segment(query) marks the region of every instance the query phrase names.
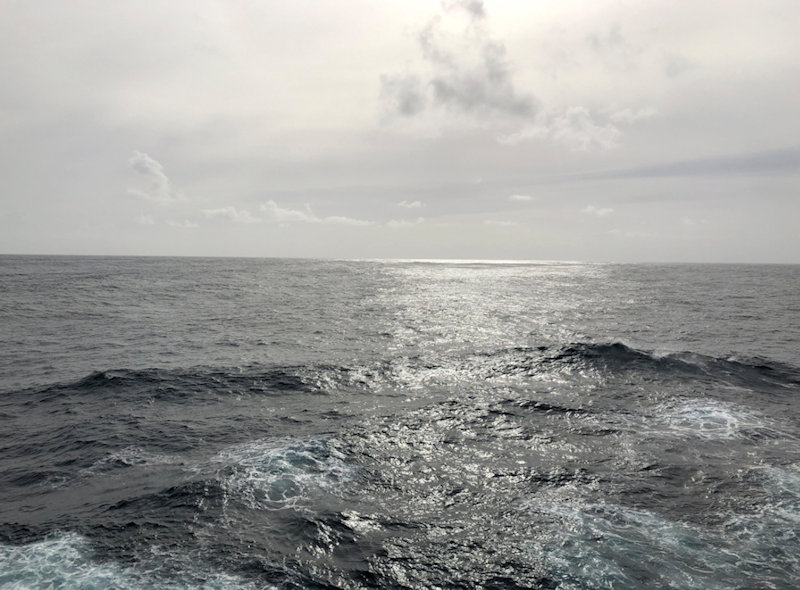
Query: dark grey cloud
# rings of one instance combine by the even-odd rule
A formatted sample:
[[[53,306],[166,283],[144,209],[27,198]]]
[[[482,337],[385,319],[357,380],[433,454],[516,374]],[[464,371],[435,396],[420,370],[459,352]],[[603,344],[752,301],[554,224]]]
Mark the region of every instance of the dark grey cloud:
[[[482,0],[452,0],[448,2],[443,2],[443,6],[446,10],[461,9],[465,11],[477,20],[482,20],[486,18],[486,11]]]
[[[427,102],[420,79],[416,76],[397,76],[381,75],[381,98],[386,101],[390,111],[405,116],[413,116],[423,111]]]
[[[476,0],[461,0],[442,4],[446,12],[431,19],[418,34],[417,38],[423,59],[430,67],[429,75],[381,76],[381,97],[390,112],[408,117],[420,114],[430,107],[479,118],[530,119],[540,110],[538,100],[532,95],[516,89],[504,44],[490,38],[479,24],[487,18],[482,1]],[[457,10],[466,14],[469,20],[468,26],[448,37],[441,32],[450,13]]]
[[[503,45],[493,42],[487,42],[482,48],[482,67],[475,69],[465,69],[458,66],[442,68],[430,81],[435,103],[446,108],[471,114],[494,115],[498,114],[516,117],[532,117],[537,112],[537,101],[530,95],[517,93],[514,87],[510,71],[505,58],[505,49]]]

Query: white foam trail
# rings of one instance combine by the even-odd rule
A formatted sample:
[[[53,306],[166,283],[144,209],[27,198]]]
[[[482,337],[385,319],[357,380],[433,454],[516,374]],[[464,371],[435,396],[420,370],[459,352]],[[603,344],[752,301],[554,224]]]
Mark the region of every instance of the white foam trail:
[[[248,507],[258,509],[279,509],[302,506],[308,500],[314,489],[336,490],[340,483],[351,477],[352,469],[345,461],[345,456],[338,450],[335,440],[278,441],[262,440],[227,448],[220,452],[212,459],[212,464],[217,464],[217,475],[229,496],[245,503]]]
[[[737,405],[710,399],[689,398],[671,400],[656,407],[653,415],[648,418],[648,430],[680,437],[719,440],[760,437],[775,438],[792,437],[788,432],[782,432],[779,426],[762,414]]]
[[[756,469],[765,471],[764,488],[768,495],[755,512],[733,515],[724,524],[708,527],[670,520],[655,513],[610,504],[543,496],[526,504],[522,510],[535,513],[537,522],[543,518],[551,523],[546,533],[530,543],[529,548],[560,583],[559,589],[577,590],[589,587],[628,590],[643,588],[659,588],[681,590],[725,590],[736,587],[753,574],[777,588],[787,587],[787,582],[800,578],[800,472],[769,467]]]
[[[0,545],[0,587],[6,590],[24,590],[65,588],[79,590],[139,590],[146,588],[157,590],[178,590],[198,588],[204,590],[228,590],[254,588],[247,581],[232,575],[197,571],[175,576],[159,575],[151,572],[159,569],[159,564],[144,564],[141,570],[122,567],[116,564],[98,561],[93,555],[86,539],[74,533],[69,533],[21,546]]]

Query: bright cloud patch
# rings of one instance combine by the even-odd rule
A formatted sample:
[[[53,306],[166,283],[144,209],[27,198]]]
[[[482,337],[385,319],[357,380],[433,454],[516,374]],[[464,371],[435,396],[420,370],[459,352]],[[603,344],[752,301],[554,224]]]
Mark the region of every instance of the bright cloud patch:
[[[502,135],[497,138],[498,142],[511,145],[518,144],[527,140],[549,138],[569,147],[572,151],[586,151],[592,149],[608,149],[617,147],[621,134],[620,130],[611,122],[602,122],[586,108],[578,106],[569,108],[563,112],[555,114],[541,113],[534,122],[513,133]]]
[[[424,223],[424,218],[419,217],[414,220],[391,220],[386,223],[386,226],[394,228],[398,228],[407,227],[418,225]]]
[[[176,201],[181,198],[174,193],[169,179],[165,173],[162,165],[157,161],[144,152],[134,151],[128,161],[131,166],[144,179],[144,187],[139,189],[129,189],[130,194],[149,201],[163,204]]]
[[[423,203],[419,200],[411,201],[403,200],[397,204],[399,207],[411,209],[419,208],[423,207]]]
[[[231,206],[227,207],[214,209],[205,209],[201,211],[207,218],[222,218],[237,223],[243,223],[247,224],[252,223],[257,223],[261,221],[259,218],[255,217],[247,210],[238,210]]]
[[[534,200],[534,197],[527,195],[517,194],[513,194],[508,197],[508,200],[512,201],[523,202],[529,202]]]
[[[329,224],[360,226],[373,225],[371,221],[339,216],[318,217],[307,204],[303,210],[283,208],[278,205],[272,200],[268,200],[259,207],[269,220],[280,223],[289,223],[293,222],[304,223]]]

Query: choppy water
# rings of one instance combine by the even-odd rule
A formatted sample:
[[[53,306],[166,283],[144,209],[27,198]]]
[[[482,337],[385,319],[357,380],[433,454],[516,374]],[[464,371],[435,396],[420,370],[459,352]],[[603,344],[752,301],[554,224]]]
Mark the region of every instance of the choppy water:
[[[732,589],[796,588],[800,565],[800,266],[681,266],[297,261],[293,260],[0,257],[0,588],[612,588]]]

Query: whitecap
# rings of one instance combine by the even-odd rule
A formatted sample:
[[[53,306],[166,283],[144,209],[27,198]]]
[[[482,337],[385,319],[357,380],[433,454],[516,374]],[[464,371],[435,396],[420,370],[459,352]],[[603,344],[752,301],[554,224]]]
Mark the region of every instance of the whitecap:
[[[790,437],[789,433],[782,432],[779,425],[762,414],[744,407],[729,403],[711,399],[689,398],[677,398],[656,406],[648,424],[653,431],[684,438],[718,439],[775,438]]]
[[[158,572],[164,569],[163,564],[142,564],[139,568],[125,567],[115,563],[99,560],[93,553],[87,539],[75,533],[66,533],[25,545],[0,545],[0,587],[9,590],[22,590],[56,588],[66,588],[78,590],[105,590],[112,588],[119,590],[139,590],[146,587],[155,590],[177,590],[198,588],[204,590],[229,590],[253,588],[251,584],[239,577],[218,572],[188,571],[169,574]]]
[[[603,502],[593,502],[571,498],[542,496],[525,504],[522,511],[534,513],[539,521],[547,522],[546,531],[528,542],[528,549],[558,581],[561,590],[575,590],[591,587],[630,590],[650,587],[687,590],[721,590],[739,586],[742,581],[753,575],[772,584],[774,588],[786,587],[800,575],[800,561],[798,557],[800,513],[800,477],[797,473],[769,468],[766,481],[773,493],[756,512],[732,515],[727,522],[712,527],[671,520],[656,513]]]
[[[216,474],[229,498],[240,501],[255,509],[271,509],[296,508],[305,504],[316,490],[336,491],[341,483],[349,479],[353,471],[334,439],[313,439],[292,441],[260,440],[226,448],[212,458],[211,464],[216,466]]]

